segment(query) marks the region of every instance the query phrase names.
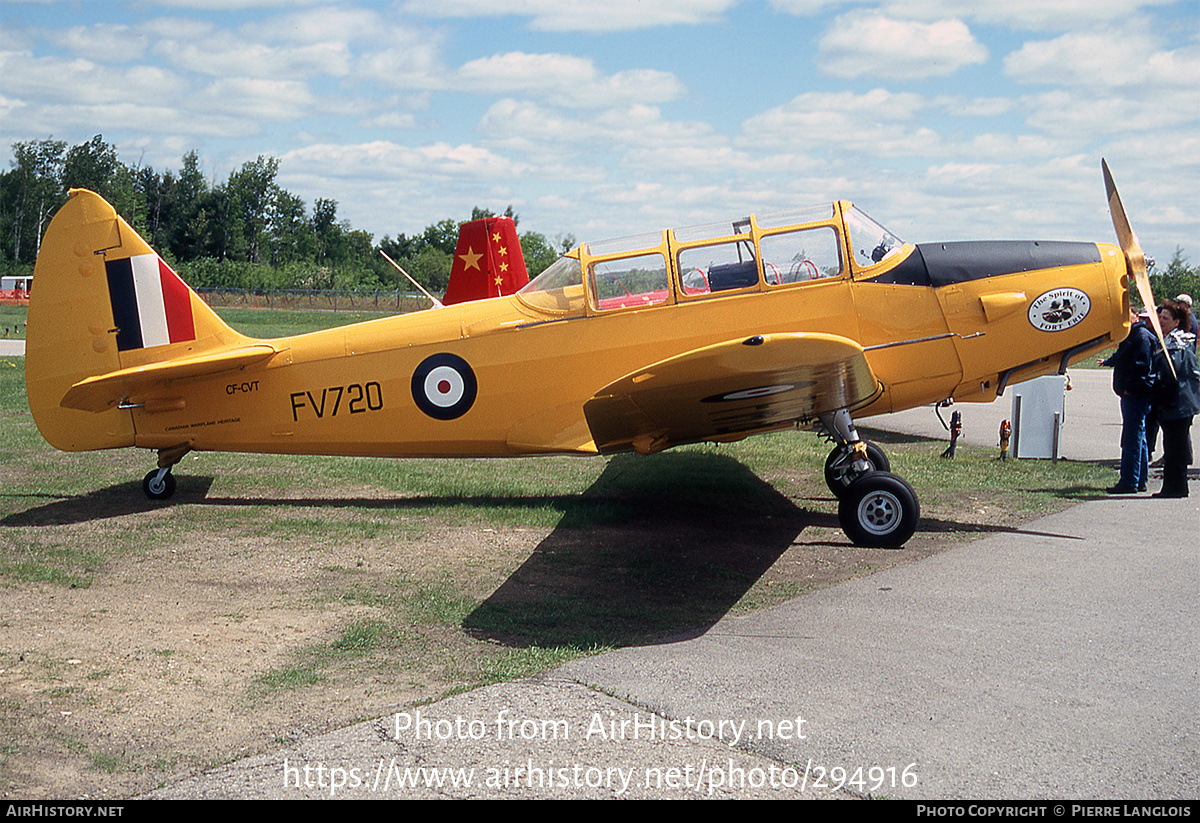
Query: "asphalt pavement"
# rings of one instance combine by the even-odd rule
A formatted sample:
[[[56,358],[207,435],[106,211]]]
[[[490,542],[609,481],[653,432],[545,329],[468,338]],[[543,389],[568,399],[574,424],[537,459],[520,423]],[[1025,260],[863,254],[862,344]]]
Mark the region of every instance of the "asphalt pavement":
[[[1198,495],[1186,500],[1155,500],[1147,495],[1096,500],[912,563],[799,597],[778,607],[720,620],[700,637],[619,650],[573,662],[534,680],[494,685],[301,742],[282,750],[184,778],[150,795],[163,798],[652,797],[796,797],[1189,799],[1200,793],[1200,559],[1197,552]],[[1107,371],[1077,371],[1068,395],[1060,450],[1067,459],[1116,461],[1120,422]],[[963,406],[963,441],[995,446],[1000,421],[1011,415],[1011,399],[986,406]],[[945,432],[930,409],[866,420],[864,426],[945,438]]]

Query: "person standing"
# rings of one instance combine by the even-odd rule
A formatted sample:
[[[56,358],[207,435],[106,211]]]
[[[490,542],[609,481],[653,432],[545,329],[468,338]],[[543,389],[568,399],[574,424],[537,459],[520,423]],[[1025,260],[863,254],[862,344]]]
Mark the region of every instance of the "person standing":
[[[1155,408],[1160,421],[1163,438],[1163,487],[1153,496],[1167,498],[1188,497],[1187,467],[1191,460],[1190,428],[1195,414],[1200,410],[1200,370],[1197,365],[1196,336],[1192,332],[1192,315],[1186,304],[1179,301],[1167,301],[1158,309],[1158,318],[1164,334],[1165,349],[1156,347],[1154,366],[1159,380],[1174,388],[1161,399],[1155,399]],[[1169,357],[1174,369],[1174,379],[1166,362]]]
[[[1108,494],[1131,494],[1146,490],[1148,475],[1148,453],[1146,437],[1146,420],[1151,408],[1150,398],[1152,359],[1155,341],[1154,334],[1141,320],[1134,309],[1130,309],[1130,333],[1112,356],[1102,361],[1100,365],[1111,365],[1113,369],[1113,389],[1120,399],[1122,420],[1120,476],[1117,484],[1106,489]]]
[[[1193,335],[1200,337],[1200,322],[1197,318],[1193,306],[1193,302],[1191,296],[1185,293],[1181,293],[1175,298],[1176,302],[1182,303],[1188,308],[1191,317],[1190,330]]]

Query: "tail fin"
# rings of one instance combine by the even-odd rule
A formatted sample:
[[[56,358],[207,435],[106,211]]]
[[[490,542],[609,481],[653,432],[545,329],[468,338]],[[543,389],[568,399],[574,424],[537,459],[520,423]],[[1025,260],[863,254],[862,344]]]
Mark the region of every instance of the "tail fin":
[[[443,303],[447,305],[512,294],[527,284],[529,280],[514,222],[510,217],[490,217],[461,224],[448,286]]]
[[[129,376],[165,361],[194,360],[198,354],[252,342],[227,326],[100,196],[77,188],[51,222],[36,261],[28,318],[26,350],[26,379],[30,408],[40,432],[56,448],[71,451],[132,446],[135,435],[132,414],[119,408]],[[93,390],[89,410],[65,400],[78,383],[96,383],[106,377],[107,396],[101,401]]]

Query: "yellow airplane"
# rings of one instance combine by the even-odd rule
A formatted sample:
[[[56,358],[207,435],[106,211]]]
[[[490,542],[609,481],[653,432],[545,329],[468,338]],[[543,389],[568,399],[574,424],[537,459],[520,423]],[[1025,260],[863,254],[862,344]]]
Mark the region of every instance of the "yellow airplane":
[[[953,399],[959,402],[991,402],[1010,384],[1057,371],[1123,339],[1129,330],[1130,274],[1145,285],[1145,264],[1105,165],[1110,205],[1122,245],[1063,242],[977,242],[907,245],[847,202],[581,245],[515,293],[281,339],[253,340],[229,328],[97,194],[75,189],[48,229],[38,258],[28,319],[26,369],[29,403],[38,428],[49,443],[65,451],[134,447],[157,450],[158,466],[143,481],[151,498],[168,498],[176,485],[169,469],[191,450],[398,457],[651,453],[684,443],[735,441],[752,434],[796,427],[818,427],[835,442],[824,475],[839,500],[839,522],[854,544],[891,547],[905,544],[918,525],[919,503],[910,485],[891,472],[884,452],[859,438],[853,419]],[[502,242],[487,251],[472,248],[468,266],[485,257],[500,266],[520,250]]]

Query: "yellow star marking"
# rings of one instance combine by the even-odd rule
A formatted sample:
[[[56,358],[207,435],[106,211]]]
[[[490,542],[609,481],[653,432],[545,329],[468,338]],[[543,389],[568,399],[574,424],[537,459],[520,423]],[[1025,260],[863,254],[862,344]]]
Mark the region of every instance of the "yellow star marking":
[[[508,263],[506,262],[501,262],[499,266],[499,270],[502,272],[507,272],[508,268]]]
[[[492,239],[494,243],[499,243],[501,239],[501,237],[500,233],[496,232],[495,234],[494,232]]]
[[[465,263],[465,269],[480,269],[478,262],[483,255],[474,253],[471,247],[469,245],[467,252],[459,257]]]
[[[507,251],[506,247],[501,247],[497,248],[498,254],[502,255],[506,255]]]
[[[500,286],[501,286],[503,282],[503,278],[501,276],[497,275],[495,279],[495,285],[499,287]]]

